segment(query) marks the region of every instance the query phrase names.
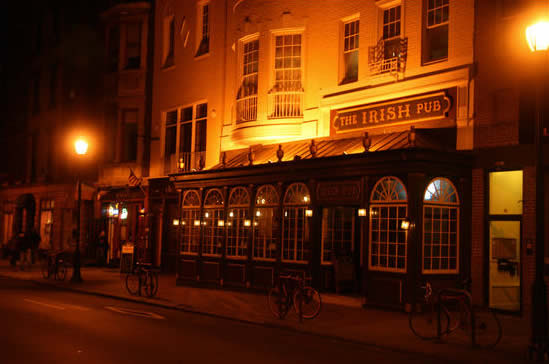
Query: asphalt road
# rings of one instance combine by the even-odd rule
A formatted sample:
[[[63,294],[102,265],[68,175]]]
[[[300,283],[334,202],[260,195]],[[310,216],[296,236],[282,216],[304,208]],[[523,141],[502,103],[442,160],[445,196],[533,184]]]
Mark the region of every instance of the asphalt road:
[[[410,353],[394,352],[370,346],[263,326],[244,323],[135,303],[60,290],[30,282],[13,280],[0,277],[0,364],[41,363],[101,364],[146,363],[311,363],[437,363],[441,360]]]

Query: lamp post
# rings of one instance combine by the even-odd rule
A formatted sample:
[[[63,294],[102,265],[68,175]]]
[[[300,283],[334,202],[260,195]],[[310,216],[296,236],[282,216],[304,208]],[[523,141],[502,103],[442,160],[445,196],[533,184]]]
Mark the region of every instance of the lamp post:
[[[549,346],[547,321],[548,317],[546,287],[544,280],[544,258],[545,254],[544,229],[544,182],[543,159],[543,138],[544,134],[543,129],[542,96],[547,65],[543,64],[541,72],[541,76],[536,91],[536,122],[535,141],[536,163],[535,167],[536,179],[536,238],[535,277],[532,296],[532,307],[530,353],[536,353],[538,360],[543,360],[549,352]],[[526,28],[526,36],[531,52],[539,53],[540,61],[545,63],[549,47],[549,22],[545,21],[541,21]]]
[[[82,281],[81,273],[80,269],[81,265],[80,254],[80,220],[81,198],[81,179],[79,173],[77,175],[77,226],[75,240],[76,238],[76,245],[73,257],[73,274],[70,282],[77,283],[81,283]],[[74,143],[75,151],[77,155],[82,156],[86,154],[88,149],[88,145],[87,141],[82,138],[78,138]]]

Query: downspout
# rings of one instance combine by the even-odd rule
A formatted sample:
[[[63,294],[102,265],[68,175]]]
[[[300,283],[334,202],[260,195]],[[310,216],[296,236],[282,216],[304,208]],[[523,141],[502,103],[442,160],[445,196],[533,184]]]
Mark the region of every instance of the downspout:
[[[154,39],[155,31],[154,33],[155,19],[155,0],[150,0],[151,8],[149,15],[147,51],[147,69],[146,73],[145,96],[144,132],[144,146],[142,164],[142,177],[149,177],[150,169],[151,145],[152,106],[153,90],[154,57]]]

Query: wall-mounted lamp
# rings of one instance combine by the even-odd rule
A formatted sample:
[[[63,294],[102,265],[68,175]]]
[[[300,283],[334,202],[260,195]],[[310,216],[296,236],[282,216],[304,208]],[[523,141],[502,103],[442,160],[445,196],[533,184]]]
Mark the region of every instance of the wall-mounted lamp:
[[[313,215],[313,210],[309,209],[305,210],[305,215],[308,217],[312,217]]]
[[[401,222],[401,229],[406,231],[409,230],[410,226],[411,226],[411,222],[409,218],[407,217],[405,217]]]
[[[224,220],[220,220],[219,219],[218,224],[219,227],[223,227],[225,224],[224,225]]]
[[[251,226],[251,221],[249,220],[245,220],[244,222],[244,226],[248,227]]]
[[[304,196],[303,199],[304,202],[308,202],[309,200],[309,196]]]
[[[367,213],[366,209],[360,208],[362,209],[358,209],[358,216],[363,217],[367,216]]]
[[[261,213],[258,209],[256,212],[256,216],[259,217],[261,216]]]
[[[200,220],[194,220],[194,226],[200,226]]]
[[[179,220],[177,219],[173,219],[172,223],[174,226],[178,226],[179,224]]]

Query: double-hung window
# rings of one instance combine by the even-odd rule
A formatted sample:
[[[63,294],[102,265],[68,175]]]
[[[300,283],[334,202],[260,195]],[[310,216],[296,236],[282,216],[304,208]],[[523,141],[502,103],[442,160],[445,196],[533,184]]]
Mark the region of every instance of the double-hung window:
[[[343,84],[356,81],[358,80],[359,40],[359,20],[357,19],[344,23],[343,28],[344,28],[343,41],[343,53],[344,75],[341,83]]]
[[[424,45],[423,60],[425,63],[439,60],[447,59],[448,55],[448,40],[449,18],[449,0],[426,0],[426,14],[424,36]]]
[[[383,28],[384,50],[384,56],[385,60],[386,60],[398,57],[400,52],[401,19],[401,5],[386,9],[383,12]]]
[[[195,57],[198,57],[209,53],[210,49],[210,21],[209,23],[210,15],[210,7],[208,1],[203,3],[199,4],[198,13],[198,20],[197,27],[198,25],[197,34],[199,35],[198,40],[198,45]]]
[[[258,83],[259,48],[259,40],[255,39],[244,43],[242,47],[242,82],[237,95],[237,123],[257,120],[257,105]]]
[[[173,15],[172,16],[168,16],[164,19],[163,36],[163,52],[164,50],[163,59],[163,67],[169,67],[174,65],[175,41],[175,19]]]
[[[126,58],[125,69],[139,69],[141,66],[141,32],[142,28],[141,23],[128,23],[126,26]]]

